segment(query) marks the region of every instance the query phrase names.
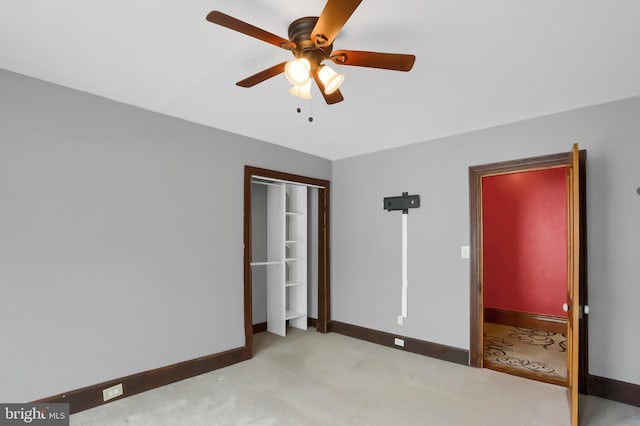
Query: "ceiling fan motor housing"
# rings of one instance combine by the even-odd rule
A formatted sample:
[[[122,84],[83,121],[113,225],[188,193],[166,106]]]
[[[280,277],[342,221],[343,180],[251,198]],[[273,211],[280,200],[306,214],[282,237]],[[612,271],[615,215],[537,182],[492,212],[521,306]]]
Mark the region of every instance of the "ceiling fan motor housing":
[[[318,47],[311,38],[311,34],[319,18],[317,17],[302,17],[294,21],[289,25],[288,32],[289,40],[293,41],[296,45],[296,49],[291,52],[298,58],[304,57],[308,59],[313,67],[317,67],[321,61],[327,59],[331,55],[333,44],[326,46]]]

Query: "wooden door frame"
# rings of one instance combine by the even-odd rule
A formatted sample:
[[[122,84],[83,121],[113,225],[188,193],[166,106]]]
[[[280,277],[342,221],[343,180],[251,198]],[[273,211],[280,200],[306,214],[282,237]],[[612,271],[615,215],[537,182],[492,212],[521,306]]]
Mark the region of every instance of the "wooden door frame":
[[[316,323],[317,332],[325,333],[329,332],[330,310],[330,236],[329,230],[330,214],[330,181],[245,165],[244,172],[244,307],[245,355],[247,359],[252,357],[253,332],[252,315],[252,278],[251,274],[252,236],[251,215],[252,211],[251,200],[251,187],[252,177],[261,177],[309,185],[318,186],[318,317]]]
[[[482,285],[481,245],[482,241],[481,187],[484,176],[537,170],[570,165],[570,152],[513,160],[469,167],[470,225],[470,353],[469,364],[474,367],[483,368],[483,343],[482,326],[484,319],[482,296],[483,292]],[[580,150],[580,173],[579,177],[580,193],[580,225],[579,229],[580,237],[580,289],[579,302],[581,306],[587,305],[587,276],[586,207],[586,150]],[[588,393],[588,315],[583,315],[580,322],[579,331],[580,336],[579,345],[579,387],[581,393]]]

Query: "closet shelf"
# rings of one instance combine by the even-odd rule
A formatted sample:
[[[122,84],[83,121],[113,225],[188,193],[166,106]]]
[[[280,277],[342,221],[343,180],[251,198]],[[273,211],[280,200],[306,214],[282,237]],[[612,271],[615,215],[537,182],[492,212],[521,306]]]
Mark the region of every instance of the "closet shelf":
[[[289,320],[305,316],[306,314],[291,310],[286,310],[285,315],[285,320]]]
[[[284,261],[262,261],[258,262],[251,262],[250,265],[253,266],[254,266],[275,265],[284,263],[282,262]]]
[[[268,259],[282,259],[274,262],[261,262],[257,264],[277,264],[282,266],[266,267],[267,331],[282,336],[286,336],[287,326],[307,330],[308,293],[307,289],[308,271],[306,262],[308,233],[307,196],[307,187],[298,185],[290,185],[285,183],[267,187],[266,210],[266,254],[261,255]]]

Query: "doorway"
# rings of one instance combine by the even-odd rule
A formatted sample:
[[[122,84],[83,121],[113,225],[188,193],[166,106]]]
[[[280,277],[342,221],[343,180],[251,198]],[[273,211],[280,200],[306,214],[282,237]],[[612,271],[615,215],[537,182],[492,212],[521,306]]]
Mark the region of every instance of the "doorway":
[[[304,185],[316,188],[312,193],[316,195],[316,200],[309,204],[317,205],[317,250],[310,250],[317,255],[317,314],[317,318],[310,319],[310,324],[316,327],[317,332],[328,333],[328,328],[330,307],[329,302],[330,277],[329,236],[329,221],[330,185],[329,181],[245,165],[244,182],[244,318],[245,340],[245,356],[250,359],[253,354],[253,291],[251,260],[252,262],[252,241],[253,237],[252,222],[252,182],[256,179],[260,179]]]
[[[568,234],[567,211],[567,166],[548,168],[483,176],[481,197],[482,217],[482,304],[484,312],[483,333],[483,349],[484,367],[495,370],[564,386],[567,382],[566,335],[567,315],[562,309],[568,287],[567,264],[567,238]]]
[[[572,152],[469,167],[471,227],[471,238],[470,339],[470,365],[481,368],[490,366],[492,360],[487,359],[492,355],[485,352],[485,324],[492,323],[509,322],[520,329],[511,334],[523,334],[524,338],[544,340],[541,336],[535,336],[532,331],[539,327],[529,321],[531,316],[517,316],[519,309],[489,309],[495,306],[485,306],[485,293],[487,289],[484,277],[483,238],[483,191],[485,180],[505,175],[566,168],[568,171],[572,163]],[[572,234],[574,229],[579,237],[579,243],[576,249],[579,253],[579,291],[579,308],[587,304],[586,249],[586,176],[585,169],[586,151],[579,151],[578,157],[579,167],[578,181],[579,193],[579,226],[574,226],[568,221],[569,230],[568,234]],[[587,393],[588,351],[587,316],[580,310],[579,329],[578,360],[578,380],[580,392]],[[545,332],[549,336],[554,332],[568,332],[566,323],[561,314],[555,312],[543,319],[556,320],[555,331],[551,328]],[[503,371],[529,378],[540,380],[536,374],[526,373],[504,367]],[[567,379],[544,380],[545,381],[568,386]],[[553,340],[558,343],[556,339],[545,340],[545,345]],[[566,269],[571,266],[568,258]],[[505,315],[511,315],[505,322]],[[496,302],[489,300],[489,305]]]

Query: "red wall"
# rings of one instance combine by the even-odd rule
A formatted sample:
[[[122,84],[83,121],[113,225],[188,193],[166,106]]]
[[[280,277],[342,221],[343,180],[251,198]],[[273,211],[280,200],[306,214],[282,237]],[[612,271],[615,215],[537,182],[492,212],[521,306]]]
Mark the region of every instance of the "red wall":
[[[567,288],[567,203],[566,168],[550,169],[484,177],[482,183],[484,307],[566,317],[561,305],[566,302]]]

